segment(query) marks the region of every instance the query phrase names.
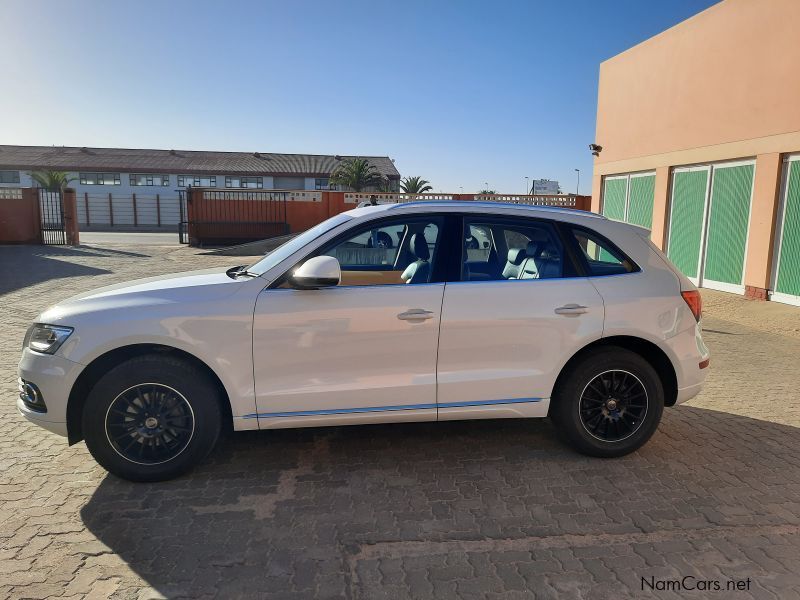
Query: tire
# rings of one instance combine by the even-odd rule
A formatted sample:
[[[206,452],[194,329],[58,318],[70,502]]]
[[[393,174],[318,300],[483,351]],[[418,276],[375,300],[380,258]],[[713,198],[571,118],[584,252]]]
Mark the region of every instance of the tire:
[[[145,355],[128,360],[113,368],[98,381],[88,395],[82,416],[83,435],[88,449],[97,462],[109,472],[127,480],[141,482],[167,480],[183,474],[204,459],[213,449],[220,435],[222,417],[218,387],[206,373],[187,362],[167,355]]]
[[[661,419],[664,407],[664,392],[661,380],[652,365],[638,354],[622,348],[609,346],[590,351],[560,377],[552,398],[550,416],[562,438],[580,453],[596,457],[616,457],[625,455],[638,449],[652,437]]]

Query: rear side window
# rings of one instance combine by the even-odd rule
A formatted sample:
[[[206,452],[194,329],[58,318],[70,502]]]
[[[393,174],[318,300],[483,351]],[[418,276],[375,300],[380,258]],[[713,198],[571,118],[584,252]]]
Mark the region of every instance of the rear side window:
[[[608,241],[593,233],[582,229],[572,229],[572,233],[578,245],[587,267],[587,275],[592,276],[616,275],[634,272],[638,270],[635,264],[629,259],[615,246]]]
[[[526,219],[480,218],[476,217],[465,222],[462,241],[462,281],[488,281],[554,279],[574,275],[574,267],[565,252],[557,229],[549,222]]]

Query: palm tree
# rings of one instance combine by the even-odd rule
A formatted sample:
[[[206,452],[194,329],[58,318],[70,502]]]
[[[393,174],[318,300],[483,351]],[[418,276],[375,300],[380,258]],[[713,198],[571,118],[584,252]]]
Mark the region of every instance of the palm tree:
[[[378,172],[375,166],[370,164],[368,160],[360,158],[352,158],[342,161],[332,174],[330,178],[330,183],[346,187],[356,192],[362,191],[368,187],[373,187],[378,188],[382,184],[383,178]]]
[[[70,183],[76,179],[75,177],[70,177],[66,172],[58,171],[45,171],[43,172],[33,172],[31,176],[38,183],[40,187],[50,191],[63,191]]]
[[[390,180],[386,178],[382,178],[381,183],[377,186],[377,191],[381,193],[393,193],[397,190],[394,189]]]
[[[400,188],[404,193],[413,194],[421,194],[432,191],[433,189],[429,181],[425,180],[418,176],[406,177],[401,182]]]
[[[488,189],[484,189],[480,191],[477,193],[480,195],[496,195],[497,191]]]

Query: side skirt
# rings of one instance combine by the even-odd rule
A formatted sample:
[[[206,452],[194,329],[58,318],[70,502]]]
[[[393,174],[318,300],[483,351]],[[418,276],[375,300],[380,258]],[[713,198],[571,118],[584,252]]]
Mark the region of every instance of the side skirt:
[[[394,406],[347,408],[338,408],[303,411],[254,413],[234,418],[234,430],[239,430],[314,427],[378,423],[440,421],[479,419],[520,418],[536,418],[548,416],[549,398],[516,398],[496,400],[456,402],[437,404],[398,405]]]

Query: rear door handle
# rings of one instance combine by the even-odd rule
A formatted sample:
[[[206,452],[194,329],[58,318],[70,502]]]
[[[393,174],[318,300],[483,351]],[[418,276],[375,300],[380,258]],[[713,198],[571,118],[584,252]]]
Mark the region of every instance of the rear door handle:
[[[397,316],[398,319],[408,321],[420,321],[430,319],[434,317],[433,312],[423,309],[415,308],[399,314]]]
[[[556,308],[554,312],[557,314],[565,316],[577,316],[581,314],[585,314],[588,310],[586,306],[584,306],[577,304],[572,303]]]

